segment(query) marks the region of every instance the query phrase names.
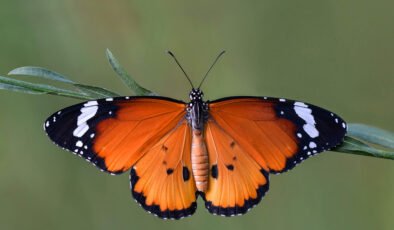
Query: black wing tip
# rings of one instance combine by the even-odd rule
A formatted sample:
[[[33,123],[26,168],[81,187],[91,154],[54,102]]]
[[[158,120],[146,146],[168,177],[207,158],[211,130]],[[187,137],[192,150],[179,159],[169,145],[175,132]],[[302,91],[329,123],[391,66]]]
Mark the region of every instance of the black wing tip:
[[[125,170],[112,171],[108,169],[105,163],[105,159],[99,156],[94,149],[94,141],[96,137],[96,132],[95,127],[100,121],[113,116],[106,110],[116,110],[116,106],[111,106],[101,107],[100,105],[105,101],[112,101],[108,99],[101,99],[97,100],[91,100],[87,102],[84,102],[65,108],[54,113],[46,119],[43,125],[44,130],[49,138],[55,145],[84,159],[89,162],[101,171],[114,175],[122,174]],[[96,118],[92,118],[86,121],[86,126],[89,128],[81,135],[77,135],[73,133],[78,127],[78,118],[81,114],[81,110],[85,107],[89,107],[91,106],[97,106],[96,115],[99,114]]]
[[[320,153],[331,150],[342,143],[347,132],[347,124],[341,117],[334,113],[321,107],[299,101],[296,101],[284,99],[278,99],[279,102],[291,103],[293,107],[283,106],[283,103],[279,103],[275,106],[276,114],[279,118],[283,118],[288,120],[295,124],[297,127],[295,134],[298,141],[298,149],[296,154],[292,157],[286,160],[286,166],[281,170],[271,170],[270,173],[279,174],[290,170],[305,160]],[[295,107],[310,109],[310,114],[316,121],[314,128],[319,131],[317,136],[310,136],[303,127],[306,123],[305,120],[296,113]]]
[[[211,214],[225,217],[229,217],[240,216],[245,214],[258,205],[269,189],[269,175],[265,170],[261,169],[262,174],[264,175],[267,181],[267,183],[263,185],[260,185],[256,190],[257,194],[257,198],[251,198],[244,201],[244,205],[242,206],[226,207],[226,208],[218,206],[213,205],[211,201],[207,201],[204,193],[200,193],[201,196],[205,202],[205,206],[206,208]]]
[[[167,220],[167,219],[172,220],[178,220],[183,218],[188,217],[194,214],[197,208],[197,203],[195,202],[192,203],[191,206],[185,209],[177,210],[168,210],[168,209],[163,211],[161,210],[159,205],[149,205],[145,204],[146,198],[142,193],[135,192],[133,189],[134,186],[137,182],[139,178],[136,174],[135,170],[132,168],[130,172],[130,188],[134,199],[144,210],[153,215],[162,219]]]

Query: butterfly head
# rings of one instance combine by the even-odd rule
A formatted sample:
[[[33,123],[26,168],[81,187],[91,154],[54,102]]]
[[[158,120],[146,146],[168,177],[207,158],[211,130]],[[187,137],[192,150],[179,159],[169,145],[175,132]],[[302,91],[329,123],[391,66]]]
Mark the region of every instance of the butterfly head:
[[[195,101],[202,101],[203,96],[203,92],[198,88],[199,89],[195,89],[193,88],[189,95],[189,97],[192,102]]]

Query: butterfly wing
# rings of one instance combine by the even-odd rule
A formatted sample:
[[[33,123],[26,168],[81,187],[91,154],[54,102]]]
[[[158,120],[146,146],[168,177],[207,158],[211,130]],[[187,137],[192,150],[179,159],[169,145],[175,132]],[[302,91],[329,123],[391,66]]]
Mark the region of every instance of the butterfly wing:
[[[206,139],[211,170],[211,179],[209,189],[204,195],[206,206],[211,213],[229,216],[244,213],[258,203],[268,188],[268,173],[279,173],[291,169],[297,164],[311,156],[334,147],[342,141],[346,132],[346,123],[338,116],[324,109],[305,103],[285,99],[250,97],[234,97],[213,101],[209,106],[209,116],[206,128]]]
[[[45,130],[52,141],[59,146],[76,154],[91,162],[102,170],[114,174],[122,173],[132,167],[130,174],[130,183],[133,197],[145,210],[162,218],[178,219],[193,214],[196,208],[196,190],[194,180],[191,174],[190,145],[191,140],[190,129],[185,118],[185,103],[167,98],[157,97],[127,97],[123,98],[110,98],[87,102],[72,106],[57,112],[48,118],[44,125]]]
[[[164,219],[179,219],[193,214],[196,209],[196,188],[194,179],[191,172],[191,133],[190,128],[185,118],[180,124],[161,139],[138,161],[131,171],[130,177],[132,193],[135,200],[146,210]]]
[[[233,138],[213,120],[209,119],[207,123],[205,135],[209,156],[210,172],[209,184],[208,189],[202,196],[205,201],[205,205],[209,212],[213,214],[225,216],[232,216],[246,213],[249,209],[258,204],[261,199],[269,188],[268,174],[241,146],[237,144]]]
[[[167,98],[151,97],[120,97],[118,98],[109,98],[86,102],[69,107],[55,113],[46,120],[44,127],[49,137],[55,144],[84,158],[92,163],[102,170],[114,174],[122,173],[127,170],[139,160],[145,153],[149,149],[177,125],[185,117],[185,104],[179,101],[175,101]]]

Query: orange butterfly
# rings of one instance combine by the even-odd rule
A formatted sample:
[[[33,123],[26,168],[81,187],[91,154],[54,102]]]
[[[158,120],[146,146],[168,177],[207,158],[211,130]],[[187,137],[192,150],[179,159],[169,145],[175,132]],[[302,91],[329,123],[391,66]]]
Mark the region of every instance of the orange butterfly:
[[[197,208],[196,200],[199,195],[204,199],[206,207],[210,213],[225,216],[231,216],[243,214],[259,203],[269,188],[269,173],[280,173],[288,170],[309,157],[334,147],[342,141],[346,132],[346,123],[337,115],[319,107],[293,100],[262,97],[236,97],[224,98],[210,102],[203,101],[203,94],[200,87],[206,75],[198,88],[193,88],[190,94],[190,102],[188,103],[164,97],[144,96],[109,98],[86,102],[66,108],[55,113],[46,120],[44,127],[50,139],[56,144],[91,162],[101,170],[114,174],[120,174],[130,169],[130,185],[133,197],[145,210],[164,219],[177,219],[192,215]]]

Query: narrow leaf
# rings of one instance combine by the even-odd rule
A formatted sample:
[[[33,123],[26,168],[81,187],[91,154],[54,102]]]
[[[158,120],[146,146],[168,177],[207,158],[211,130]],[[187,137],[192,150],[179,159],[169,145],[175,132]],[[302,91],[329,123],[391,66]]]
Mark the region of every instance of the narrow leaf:
[[[28,82],[0,76],[0,83],[4,83],[5,84],[23,88],[33,91],[37,91],[43,93],[56,95],[69,97],[79,99],[95,99],[90,96],[83,93],[65,89],[63,89],[48,85],[44,84],[32,83]]]
[[[394,160],[394,151],[388,151],[375,148],[364,143],[352,137],[348,136],[346,136],[343,143],[339,146],[332,150],[339,152],[355,154],[360,155],[369,156]]]
[[[8,75],[21,75],[32,76],[47,79],[66,83],[70,83],[73,84],[74,82],[62,75],[56,72],[40,67],[24,66],[26,67],[20,67],[13,70],[8,73]]]
[[[394,149],[394,133],[375,127],[363,124],[349,124],[348,129],[348,131],[349,135],[367,142],[379,145],[388,148]]]
[[[126,86],[128,86],[136,95],[140,96],[153,95],[157,95],[157,94],[146,89],[139,85],[125,70],[114,56],[108,48],[106,51],[106,55],[109,62],[114,71],[116,72]]]
[[[33,90],[26,88],[17,86],[4,83],[0,83],[0,89],[5,90],[13,91],[16,92],[32,94],[42,94],[44,93],[34,90]]]
[[[86,85],[78,84],[72,84],[76,87],[83,92],[93,97],[99,98],[110,97],[116,97],[121,96],[118,94],[103,88],[99,87]]]

